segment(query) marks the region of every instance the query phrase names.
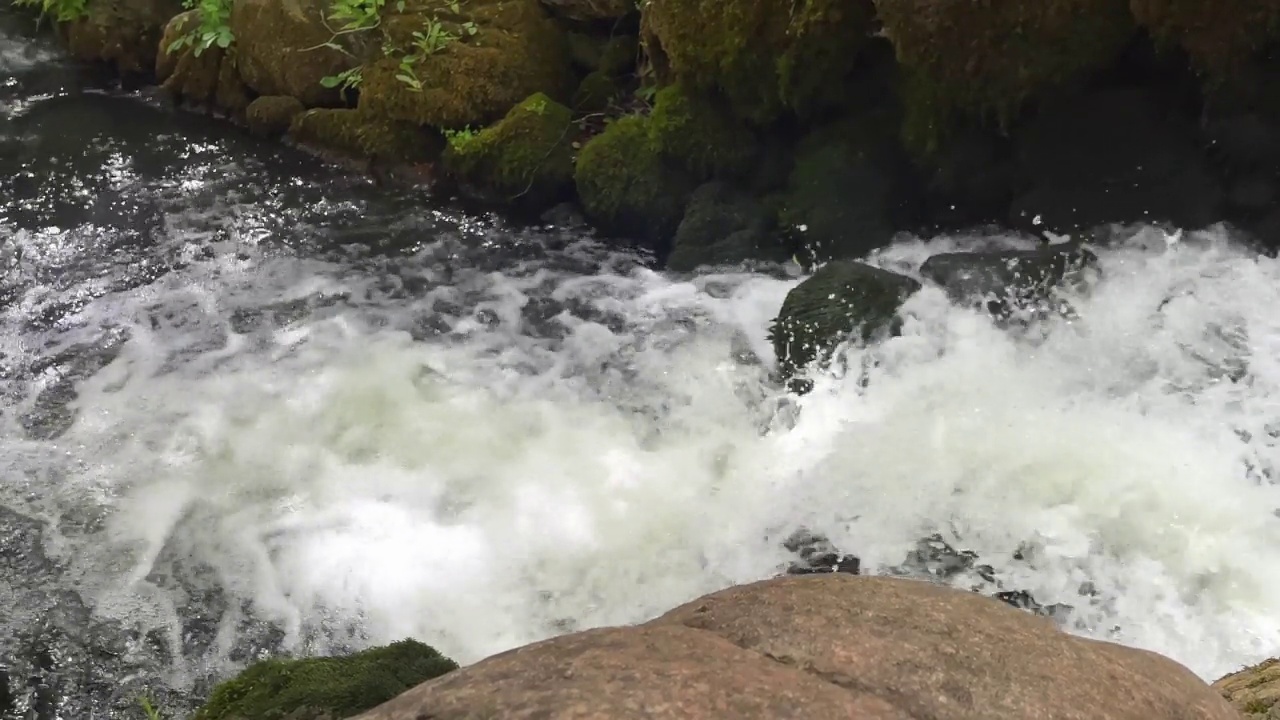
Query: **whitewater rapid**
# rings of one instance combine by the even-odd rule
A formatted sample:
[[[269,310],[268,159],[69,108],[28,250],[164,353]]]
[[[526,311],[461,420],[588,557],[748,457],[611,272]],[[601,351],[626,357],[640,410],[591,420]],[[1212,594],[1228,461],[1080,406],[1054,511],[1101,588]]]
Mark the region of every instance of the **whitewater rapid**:
[[[797,399],[771,383],[768,325],[797,274],[726,273],[672,277],[591,241],[564,233],[556,262],[452,265],[449,242],[425,242],[390,274],[361,265],[283,257],[202,256],[146,285],[90,298],[61,322],[53,351],[113,337],[111,360],[78,382],[74,424],[51,440],[22,437],[12,412],[0,452],[6,474],[25,481],[0,487],[6,505],[22,504],[54,524],[72,508],[96,507],[104,520],[88,532],[50,536],[51,552],[72,566],[78,589],[105,615],[176,635],[181,619],[173,598],[152,583],[156,558],[177,548],[207,568],[203,581],[238,596],[285,630],[285,644],[318,652],[416,637],[465,662],[568,630],[644,620],[696,595],[778,573],[791,557],[780,543],[800,526],[823,533],[871,570],[899,563],[920,537],[935,532],[994,566],[1009,585],[1075,607],[1069,630],[1167,653],[1209,679],[1280,650],[1280,492],[1272,483],[1280,424],[1280,264],[1228,242],[1221,231],[1173,238],[1151,228],[1123,231],[1113,247],[1099,249],[1101,278],[1072,300],[1076,313],[1012,331],[926,287],[907,302],[902,336],[868,348],[845,348],[848,372],[819,376],[814,391]],[[1026,246],[1027,240],[989,236],[900,241],[870,261],[912,274],[929,254],[955,249]],[[50,252],[47,239],[18,235],[28,253]],[[9,334],[1,351],[20,354],[31,337]],[[39,293],[10,315],[31,315]]]

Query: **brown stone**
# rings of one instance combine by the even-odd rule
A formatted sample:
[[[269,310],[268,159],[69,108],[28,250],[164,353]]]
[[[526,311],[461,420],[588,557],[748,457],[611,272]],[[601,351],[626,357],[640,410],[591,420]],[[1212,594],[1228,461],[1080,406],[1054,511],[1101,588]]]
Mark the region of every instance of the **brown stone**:
[[[982,596],[915,580],[830,574],[773,579],[710,594],[638,627],[599,629],[563,636],[497,655],[423,684],[360,716],[356,720],[568,719],[587,720],[671,719],[780,720],[788,718],[890,720],[1238,720],[1238,714],[1218,693],[1181,665],[1154,653],[1066,635],[1046,620]]]
[[[587,631],[537,643],[493,657],[421,685],[360,716],[357,720],[454,720],[492,718],[506,720],[560,719],[591,720],[696,720],[703,718],[779,720],[911,720],[886,702],[864,694],[849,691],[737,647],[713,634],[673,626],[640,628],[612,628]]]
[[[1280,717],[1280,659],[1272,658],[1253,666],[1241,669],[1218,680],[1213,685],[1235,708],[1248,717],[1260,720],[1270,720]]]

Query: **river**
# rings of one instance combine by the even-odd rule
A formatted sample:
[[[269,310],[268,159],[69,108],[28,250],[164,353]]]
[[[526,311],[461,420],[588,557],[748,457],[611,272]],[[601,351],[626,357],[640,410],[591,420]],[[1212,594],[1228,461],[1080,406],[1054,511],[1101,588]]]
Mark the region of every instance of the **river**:
[[[768,323],[799,278],[796,268],[680,276],[656,270],[650,258],[569,227],[522,227],[440,203],[423,190],[384,190],[282,145],[255,141],[216,119],[175,112],[146,92],[122,92],[72,66],[24,20],[0,15],[0,130],[0,665],[9,667],[10,713],[82,718],[136,718],[143,694],[178,718],[217,680],[265,653],[336,653],[413,635],[463,663],[568,630],[643,620],[704,592],[777,574],[793,557],[782,542],[801,527],[824,534],[874,572],[894,567],[927,535],[975,552],[1006,584],[1073,608],[1061,621],[1069,631],[1167,653],[1208,679],[1280,651],[1280,450],[1280,265],[1217,231],[1172,236],[1154,228],[1121,228],[1099,253],[1102,276],[1073,300],[1076,313],[1010,332],[928,286],[908,301],[902,337],[846,352],[859,377],[829,374],[799,399],[769,380]],[[1028,239],[991,234],[899,241],[869,261],[913,274],[928,255],[946,250],[1027,246]]]

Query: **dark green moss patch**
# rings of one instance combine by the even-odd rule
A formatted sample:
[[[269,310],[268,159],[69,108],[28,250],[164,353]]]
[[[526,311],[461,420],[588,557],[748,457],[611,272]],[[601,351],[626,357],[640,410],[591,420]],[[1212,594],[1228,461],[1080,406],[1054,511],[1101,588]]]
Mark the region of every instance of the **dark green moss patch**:
[[[442,158],[444,170],[463,183],[497,199],[523,206],[543,207],[563,197],[571,189],[573,177],[572,114],[568,108],[539,93],[532,96],[514,108],[500,122],[475,134],[459,133],[452,136]]]
[[[292,121],[289,132],[300,143],[354,158],[390,160],[399,163],[412,163],[435,159],[443,149],[443,138],[409,123],[389,121],[382,117],[352,109],[313,109],[295,116]]]
[[[749,172],[757,153],[758,142],[749,130],[711,100],[686,91],[681,86],[672,85],[657,92],[653,111],[650,120],[650,127],[657,145],[670,161],[681,165],[694,177],[699,179],[720,178],[739,176]]]
[[[391,699],[416,685],[456,669],[456,664],[430,647],[411,639],[344,657],[310,658],[291,660],[271,659],[254,664],[233,679],[216,686],[208,702],[195,715],[196,720],[317,720],[324,717],[338,720],[365,711]]]

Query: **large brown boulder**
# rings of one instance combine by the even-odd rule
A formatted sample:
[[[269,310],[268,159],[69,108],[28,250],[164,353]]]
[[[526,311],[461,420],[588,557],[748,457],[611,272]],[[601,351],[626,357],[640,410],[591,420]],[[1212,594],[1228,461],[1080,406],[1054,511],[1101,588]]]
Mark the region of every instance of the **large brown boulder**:
[[[700,598],[639,627],[600,629],[563,636],[507,652],[423,684],[362,715],[357,720],[459,720],[484,717],[598,720],[731,718],[737,720],[797,718],[855,718],[871,720],[1240,720],[1234,708],[1182,665],[1154,653],[1063,634],[1051,622],[980,595],[916,580],[830,574],[780,578],[729,589]]]

